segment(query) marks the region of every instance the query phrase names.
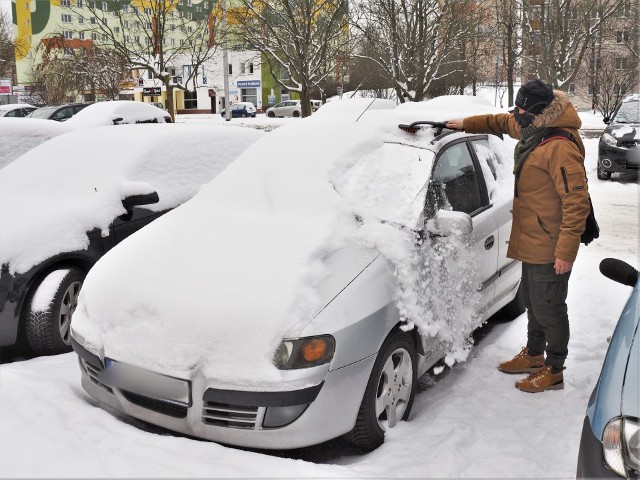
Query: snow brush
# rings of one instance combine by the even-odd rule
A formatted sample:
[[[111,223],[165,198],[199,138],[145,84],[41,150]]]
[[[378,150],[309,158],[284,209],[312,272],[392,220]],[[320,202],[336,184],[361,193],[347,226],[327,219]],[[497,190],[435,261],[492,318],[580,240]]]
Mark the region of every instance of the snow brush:
[[[446,128],[446,122],[424,121],[416,121],[409,125],[403,124],[399,124],[398,127],[403,130],[410,133],[415,133],[421,129],[420,125],[429,125],[433,127],[436,131],[434,136],[439,136],[444,128]]]

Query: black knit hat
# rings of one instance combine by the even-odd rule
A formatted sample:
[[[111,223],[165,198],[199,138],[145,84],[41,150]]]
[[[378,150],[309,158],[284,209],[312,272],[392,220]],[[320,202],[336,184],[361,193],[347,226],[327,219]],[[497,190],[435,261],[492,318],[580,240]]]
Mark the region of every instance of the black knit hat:
[[[553,88],[550,84],[549,85],[538,79],[530,81],[523,85],[522,85],[517,94],[515,102],[516,107],[521,108],[534,115],[540,114],[544,109],[544,108],[550,104],[554,97]]]

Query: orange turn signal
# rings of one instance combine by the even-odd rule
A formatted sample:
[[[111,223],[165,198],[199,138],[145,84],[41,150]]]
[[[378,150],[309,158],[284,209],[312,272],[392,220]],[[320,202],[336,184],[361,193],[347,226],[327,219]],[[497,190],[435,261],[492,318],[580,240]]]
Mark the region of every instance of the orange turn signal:
[[[304,345],[302,349],[302,355],[305,361],[310,362],[314,362],[320,360],[325,354],[327,350],[327,345],[324,339],[317,338],[313,339]]]

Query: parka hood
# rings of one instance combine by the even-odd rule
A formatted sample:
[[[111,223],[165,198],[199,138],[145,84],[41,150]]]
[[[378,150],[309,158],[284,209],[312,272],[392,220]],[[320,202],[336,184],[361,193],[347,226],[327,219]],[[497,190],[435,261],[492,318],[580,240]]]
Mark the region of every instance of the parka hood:
[[[550,127],[580,129],[581,125],[581,121],[574,107],[566,93],[558,90],[554,90],[554,98],[550,104],[538,115],[534,118],[533,125],[537,127]]]

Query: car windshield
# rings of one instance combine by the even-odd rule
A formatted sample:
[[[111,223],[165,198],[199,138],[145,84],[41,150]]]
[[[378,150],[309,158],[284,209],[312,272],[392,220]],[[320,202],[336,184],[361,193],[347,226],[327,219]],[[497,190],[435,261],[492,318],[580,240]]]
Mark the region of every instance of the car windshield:
[[[354,206],[357,214],[363,217],[374,215],[381,220],[397,223],[413,229],[417,227],[423,209],[426,193],[426,188],[435,155],[431,150],[403,144],[387,143],[364,156],[349,170],[342,182],[336,185],[337,191]]]
[[[614,123],[640,123],[640,101],[630,101],[622,103],[614,119]]]
[[[33,111],[30,115],[30,117],[37,118],[45,119],[49,118],[52,113],[60,107],[55,106],[51,106],[49,107],[42,107],[38,109]]]

